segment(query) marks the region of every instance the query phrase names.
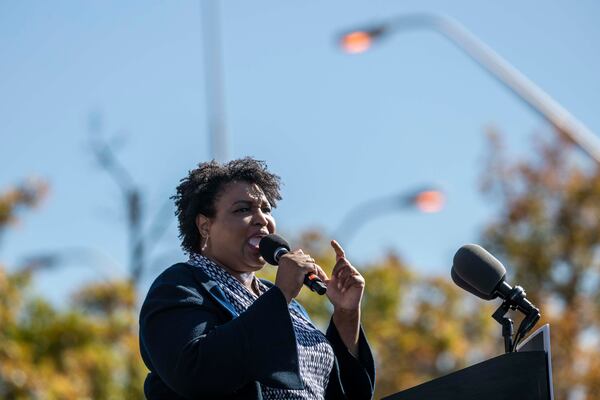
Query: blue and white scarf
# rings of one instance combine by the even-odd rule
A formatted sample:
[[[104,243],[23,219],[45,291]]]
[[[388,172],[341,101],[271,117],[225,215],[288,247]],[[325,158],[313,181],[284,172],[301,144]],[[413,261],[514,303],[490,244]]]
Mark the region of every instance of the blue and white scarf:
[[[317,329],[308,318],[293,307],[288,306],[296,338],[301,378],[304,384],[304,389],[294,390],[274,388],[261,384],[263,398],[267,400],[288,400],[323,399],[329,379],[329,375],[333,367],[334,359],[333,349],[322,332]],[[243,313],[258,297],[235,278],[225,270],[209,259],[199,254],[192,254],[188,262],[189,264],[202,269],[209,277],[217,283],[224,293],[227,299],[239,314]],[[269,288],[259,280],[254,277],[256,286],[261,294],[265,293]]]

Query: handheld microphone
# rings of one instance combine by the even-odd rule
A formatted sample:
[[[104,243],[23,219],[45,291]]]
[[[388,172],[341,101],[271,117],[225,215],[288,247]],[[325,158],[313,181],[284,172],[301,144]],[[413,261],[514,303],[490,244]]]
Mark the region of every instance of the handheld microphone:
[[[271,265],[278,265],[280,257],[289,252],[290,250],[290,245],[285,239],[278,235],[274,234],[269,234],[261,239],[259,245],[259,250],[262,257]],[[320,295],[322,295],[326,293],[327,288],[325,284],[316,274],[311,272],[305,275],[304,280],[304,284],[312,290]]]

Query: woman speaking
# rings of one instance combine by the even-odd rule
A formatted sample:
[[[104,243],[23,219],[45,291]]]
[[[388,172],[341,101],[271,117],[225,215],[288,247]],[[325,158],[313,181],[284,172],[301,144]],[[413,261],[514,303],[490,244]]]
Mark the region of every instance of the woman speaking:
[[[280,256],[275,283],[257,279],[254,274],[266,264],[259,251],[259,242],[265,236],[275,232],[275,219],[270,212],[280,198],[279,177],[269,172],[263,162],[248,157],[221,165],[215,161],[201,164],[182,179],[174,197],[182,247],[189,256],[188,262],[173,265],[158,276],[150,288],[142,307],[140,318],[140,345],[142,357],[149,370],[144,389],[147,399],[370,399],[373,393],[374,377],[374,361],[360,324],[360,306],[365,284],[363,277],[346,259],[343,250],[335,241],[331,242],[337,261],[329,278],[312,257],[299,249]],[[308,273],[315,273],[328,286],[326,294],[333,306],[333,314],[325,335],[316,328],[301,305],[295,300]]]

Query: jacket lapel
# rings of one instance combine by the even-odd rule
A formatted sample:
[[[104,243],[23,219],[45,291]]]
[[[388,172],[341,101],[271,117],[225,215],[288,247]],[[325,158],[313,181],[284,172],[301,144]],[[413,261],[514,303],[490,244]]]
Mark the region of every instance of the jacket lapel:
[[[215,281],[211,280],[201,269],[197,267],[191,266],[193,268],[195,276],[201,287],[203,287],[212,299],[224,309],[229,315],[232,319],[238,317],[239,315],[232,305],[229,302],[226,298],[224,292],[220,288]]]

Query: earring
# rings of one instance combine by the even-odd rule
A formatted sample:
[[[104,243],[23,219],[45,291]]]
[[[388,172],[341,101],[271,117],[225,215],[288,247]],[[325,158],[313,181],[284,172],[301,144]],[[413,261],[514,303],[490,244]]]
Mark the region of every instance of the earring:
[[[209,235],[207,232],[204,242],[201,247],[201,252],[204,252],[208,245],[209,239]]]

